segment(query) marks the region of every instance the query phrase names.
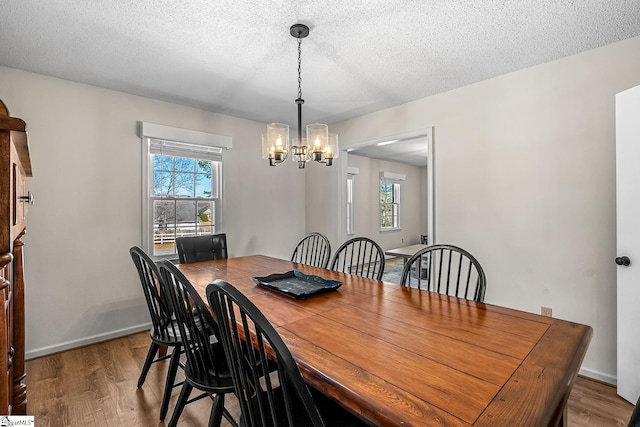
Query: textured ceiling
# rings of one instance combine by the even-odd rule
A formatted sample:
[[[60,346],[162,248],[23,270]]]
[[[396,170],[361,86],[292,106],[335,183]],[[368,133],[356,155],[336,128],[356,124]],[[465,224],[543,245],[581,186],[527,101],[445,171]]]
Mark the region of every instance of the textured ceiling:
[[[305,101],[304,122],[336,122],[625,39],[640,35],[640,1],[634,0],[379,0],[327,1],[167,0],[3,0],[0,16],[0,65],[264,122],[277,121],[295,125],[297,86],[297,42],[289,33],[289,27],[297,21],[311,26],[311,35],[302,42],[302,94]]]
[[[356,146],[352,146],[346,150],[349,154],[377,159],[381,159],[394,162],[406,163],[418,167],[427,166],[428,148],[428,141],[426,135],[421,135],[402,139],[374,141]]]

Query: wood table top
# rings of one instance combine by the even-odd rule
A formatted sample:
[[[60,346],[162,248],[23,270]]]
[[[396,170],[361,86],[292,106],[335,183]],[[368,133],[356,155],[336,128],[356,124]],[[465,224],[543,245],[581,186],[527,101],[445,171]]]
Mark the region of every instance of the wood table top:
[[[251,299],[276,328],[291,351],[306,381],[321,392],[334,398],[355,413],[379,426],[529,426],[556,425],[560,419],[592,335],[592,327],[510,309],[447,296],[259,255],[178,265],[206,302],[205,287],[216,278],[228,281]],[[295,270],[344,283],[338,290],[301,300],[296,300],[256,285],[251,278]]]
[[[387,250],[389,251],[385,251],[385,254],[389,255],[400,256],[408,258],[412,256],[420,250],[428,247],[428,245],[422,244],[416,244],[408,246]]]

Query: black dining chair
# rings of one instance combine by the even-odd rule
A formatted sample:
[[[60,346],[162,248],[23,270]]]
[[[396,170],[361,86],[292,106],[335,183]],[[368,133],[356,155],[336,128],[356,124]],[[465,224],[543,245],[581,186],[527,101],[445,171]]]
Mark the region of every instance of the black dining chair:
[[[451,245],[438,244],[424,248],[413,255],[405,264],[401,279],[401,286],[412,287],[412,280],[417,288],[476,301],[483,302],[486,288],[486,277],[482,267],[476,258],[464,249]]]
[[[182,346],[187,359],[184,368],[185,380],[168,427],[176,426],[185,405],[208,395],[214,400],[209,420],[209,427],[220,426],[223,415],[232,425],[237,426],[236,422],[224,407],[225,395],[234,392],[234,386],[222,345],[219,340],[218,328],[203,300],[185,276],[169,260],[164,260],[157,263],[165,295],[167,295],[173,315],[177,319],[182,339]],[[194,387],[204,393],[189,401],[189,397]]]
[[[328,238],[320,233],[312,232],[303,237],[296,245],[291,256],[291,261],[294,262],[317,267],[326,268],[329,262],[331,253],[331,246]]]
[[[366,424],[330,399],[321,395],[317,392],[312,393],[305,383],[297,365],[288,348],[278,333],[260,310],[244,295],[229,283],[221,280],[217,280],[207,286],[206,292],[208,300],[220,329],[220,335],[232,376],[242,415],[240,425],[244,427],[274,427],[285,426],[289,427],[308,426],[319,427],[362,426]],[[263,375],[260,367],[268,364],[277,365],[270,375]]]
[[[374,240],[364,237],[357,237],[348,240],[341,245],[334,254],[331,264],[330,269],[335,271],[339,271],[369,278],[377,280],[381,280],[384,273],[385,263],[384,251]]]
[[[630,420],[627,427],[640,427],[640,397],[639,397],[637,402],[632,413]]]
[[[228,258],[226,234],[221,232],[220,234],[192,236],[176,238],[175,241],[180,263],[189,263],[210,260]]]
[[[137,384],[138,389],[142,387],[152,364],[171,358],[170,359],[160,411],[160,421],[165,419],[171,394],[173,388],[182,384],[183,382],[175,383],[176,374],[180,364],[180,359],[182,342],[178,324],[173,316],[166,297],[160,284],[160,278],[156,264],[151,259],[141,248],[135,246],[129,249],[131,257],[138,273],[152,323],[150,332],[151,343]],[[173,349],[170,355],[156,357],[161,347],[167,347]]]

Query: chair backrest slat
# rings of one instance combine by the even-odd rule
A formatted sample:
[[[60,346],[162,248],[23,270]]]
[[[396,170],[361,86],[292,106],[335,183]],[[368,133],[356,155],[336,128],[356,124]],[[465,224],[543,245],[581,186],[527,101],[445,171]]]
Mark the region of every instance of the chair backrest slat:
[[[374,241],[365,237],[357,237],[348,240],[337,249],[333,257],[330,268],[331,270],[343,272],[374,279],[381,280],[384,273],[385,263],[384,250]]]
[[[139,276],[145,298],[153,326],[154,339],[167,342],[175,342],[180,336],[176,328],[175,322],[172,322],[172,316],[168,301],[160,284],[160,277],[156,263],[140,248],[135,246],[130,249],[130,254]]]
[[[294,262],[317,267],[326,268],[330,260],[331,246],[327,237],[319,233],[313,232],[302,238],[297,244],[294,249],[291,257],[291,261]]]
[[[483,302],[486,288],[486,277],[483,269],[475,257],[465,250],[452,245],[431,245],[417,252],[405,264],[401,279],[401,286],[411,286],[413,279],[418,288],[422,289],[423,280],[426,282],[426,290],[458,297]]]
[[[441,292],[442,276],[442,265],[444,254],[444,249],[441,249],[440,252],[438,271],[437,292]]]
[[[465,289],[464,299],[468,299],[468,294],[470,286],[471,283],[470,283],[472,271],[472,264],[469,260],[468,263],[468,268],[466,274],[467,274],[466,278]],[[460,259],[460,268],[462,265],[462,256]],[[458,293],[458,288],[457,286],[456,293],[457,295]]]

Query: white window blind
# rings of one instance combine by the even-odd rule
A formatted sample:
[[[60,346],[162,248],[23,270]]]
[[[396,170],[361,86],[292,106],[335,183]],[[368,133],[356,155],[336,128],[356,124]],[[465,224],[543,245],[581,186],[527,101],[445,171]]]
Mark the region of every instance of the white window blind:
[[[157,154],[176,157],[180,157],[197,158],[205,160],[222,161],[222,148],[202,145],[184,143],[168,141],[156,139],[150,139],[150,145],[149,149],[151,154]]]

